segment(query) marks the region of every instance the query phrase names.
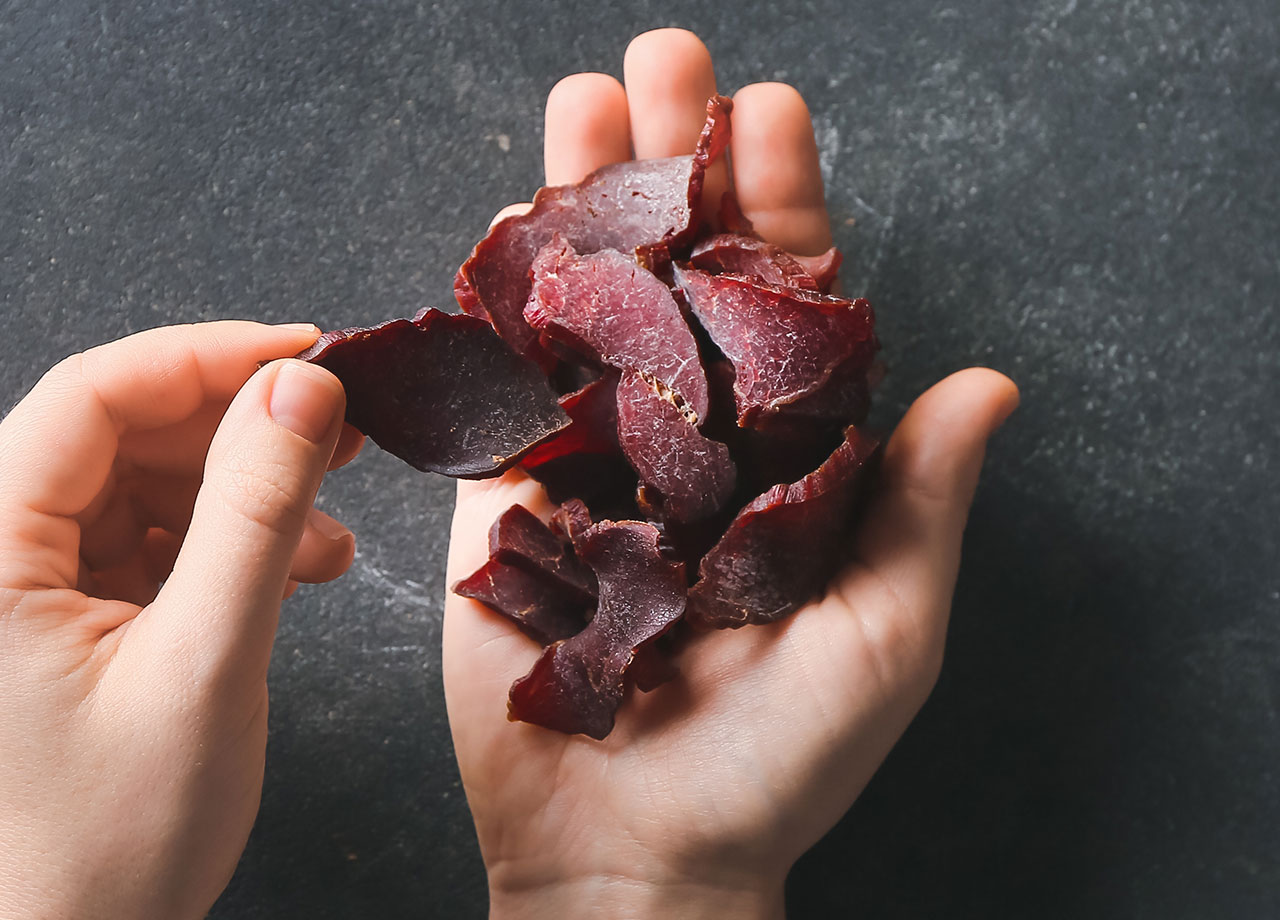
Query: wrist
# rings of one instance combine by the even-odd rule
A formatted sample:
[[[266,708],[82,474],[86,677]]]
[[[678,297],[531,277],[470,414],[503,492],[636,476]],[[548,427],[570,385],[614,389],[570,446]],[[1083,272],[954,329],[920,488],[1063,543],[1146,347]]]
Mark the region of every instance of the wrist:
[[[568,920],[605,917],[615,920],[706,920],[713,918],[733,918],[737,920],[784,920],[784,879],[747,878],[714,880],[706,879],[666,879],[661,881],[616,874],[581,877],[524,885],[491,872],[490,877],[490,920]]]

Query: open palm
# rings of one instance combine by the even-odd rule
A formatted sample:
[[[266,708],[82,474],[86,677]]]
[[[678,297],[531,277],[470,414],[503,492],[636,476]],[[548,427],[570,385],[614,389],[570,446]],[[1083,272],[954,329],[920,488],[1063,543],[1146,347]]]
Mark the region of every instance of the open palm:
[[[613,732],[602,742],[506,721],[506,695],[511,682],[528,671],[540,649],[507,621],[471,600],[448,597],[444,633],[444,683],[456,750],[496,905],[541,894],[604,907],[611,892],[673,891],[671,903],[692,904],[691,891],[712,892],[727,915],[778,913],[786,871],[847,809],[927,697],[939,669],[963,529],[988,437],[1018,402],[1014,384],[993,371],[971,369],[949,377],[919,398],[894,432],[885,455],[879,489],[849,550],[849,563],[823,596],[781,623],[702,635],[681,652],[677,680],[624,702]],[[612,161],[692,153],[715,80],[709,53],[695,35],[669,28],[634,39],[625,58],[625,87],[603,74],[577,74],[556,85],[547,101],[545,146],[546,184],[569,183]],[[730,168],[742,207],[763,237],[801,255],[822,252],[832,243],[809,113],[795,89],[779,84],[755,84],[735,94]],[[545,515],[552,509],[538,484],[514,472],[490,483],[460,483],[449,565],[450,584],[484,563],[489,525],[515,502]]]

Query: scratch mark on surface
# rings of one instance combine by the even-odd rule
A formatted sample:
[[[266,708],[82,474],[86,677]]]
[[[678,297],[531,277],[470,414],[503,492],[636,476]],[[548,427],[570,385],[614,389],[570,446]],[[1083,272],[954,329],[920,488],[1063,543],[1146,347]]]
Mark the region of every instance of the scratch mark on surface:
[[[357,549],[350,571],[357,579],[384,594],[389,596],[389,601],[430,609],[437,607],[437,599],[421,592],[422,584],[409,580],[397,581],[367,560],[365,553]]]

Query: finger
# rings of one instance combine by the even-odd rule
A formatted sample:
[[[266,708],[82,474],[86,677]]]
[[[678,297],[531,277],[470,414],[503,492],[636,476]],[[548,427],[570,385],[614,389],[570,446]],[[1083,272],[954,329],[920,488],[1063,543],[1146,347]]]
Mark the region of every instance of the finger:
[[[142,475],[133,473],[123,480],[108,484],[109,500],[97,515],[83,514],[76,519],[81,523],[80,557],[89,567],[96,571],[116,566],[137,551],[151,528],[160,528],[174,534],[183,534],[187,529],[200,483],[198,475],[172,476],[159,473]]]
[[[630,159],[630,135],[627,93],[613,76],[597,73],[579,73],[564,78],[556,84],[548,95],[545,113],[544,161],[547,186],[576,183],[601,166]]]
[[[764,238],[792,252],[805,255],[824,253],[832,244],[818,154],[810,114],[802,97],[793,87],[778,83],[759,83],[742,88],[734,97],[733,128],[730,146],[735,187],[742,211]]]
[[[637,159],[674,156],[692,153],[706,118],[706,104],[717,88],[710,52],[695,34],[681,29],[659,29],[639,35],[628,46],[624,59],[624,77],[633,147]]]
[[[637,36],[629,45],[624,58],[624,74],[634,151],[637,159],[693,154],[707,116],[707,101],[716,91],[716,82],[710,52],[694,33],[679,29],[659,29]],[[720,158],[707,169],[702,193],[704,205],[716,214],[729,182],[725,161]]]
[[[182,540],[178,535],[161,528],[151,528],[144,540],[142,551],[146,566],[146,570],[153,583],[158,586],[169,578],[181,548]]]
[[[130,431],[173,425],[195,414],[205,402],[229,398],[263,361],[300,351],[317,338],[317,329],[274,327],[246,322],[224,322],[155,329],[70,357],[45,376],[0,425],[0,577],[13,584],[65,587],[76,583],[80,530],[70,518],[86,509],[101,492],[114,466],[120,439]]]
[[[508,217],[523,214],[532,209],[532,202],[521,202],[508,205],[499,210],[491,220],[489,225],[490,229]]]
[[[835,586],[855,609],[885,611],[878,619],[862,611],[860,618],[873,637],[910,635],[940,651],[959,563],[962,536],[983,461],[987,440],[1019,403],[1018,389],[1008,378],[990,369],[972,368],[946,378],[916,400],[890,439],[883,459],[878,488],[855,540],[856,563]],[[886,604],[859,605],[854,597],[864,591],[887,590]]]
[[[327,468],[331,471],[340,468],[351,462],[360,454],[365,442],[365,436],[349,424],[344,423],[333,455]]]
[[[333,580],[347,571],[354,557],[356,543],[352,532],[335,519],[313,507],[308,513],[307,520],[298,549],[293,559],[289,574],[292,580],[307,583],[323,583]]]
[[[181,662],[192,674],[218,674],[245,686],[264,679],[281,602],[311,505],[337,441],[346,402],[341,385],[327,370],[298,361],[281,361],[263,368],[246,384],[233,401],[210,446],[205,473],[189,529],[171,575],[154,604],[141,614],[131,635],[141,648]]]

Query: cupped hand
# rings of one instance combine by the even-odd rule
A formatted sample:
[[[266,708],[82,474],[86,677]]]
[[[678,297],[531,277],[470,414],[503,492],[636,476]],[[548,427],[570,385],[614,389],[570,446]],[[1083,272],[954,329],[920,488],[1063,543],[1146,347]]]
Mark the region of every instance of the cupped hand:
[[[822,597],[779,624],[702,635],[680,653],[678,680],[624,702],[613,731],[602,743],[505,720],[510,682],[527,672],[540,650],[506,621],[471,600],[449,596],[444,627],[444,680],[454,743],[490,881],[492,916],[781,916],[784,879],[792,863],[843,815],[925,700],[938,675],[963,531],[988,438],[1017,404],[1017,390],[1008,379],[990,370],[970,369],[947,378],[920,397],[898,425],[886,449],[878,490],[848,551],[849,562]],[[606,74],[568,76],[551,91],[546,108],[545,163],[547,184],[569,183],[612,161],[692,153],[715,82],[710,55],[695,35],[671,28],[641,35],[627,48],[624,86]],[[811,120],[803,99],[791,86],[765,83],[744,87],[734,97],[731,169],[742,208],[763,237],[799,254],[818,254],[832,244]],[[495,517],[514,502],[547,514],[548,500],[537,484],[515,472],[488,483],[460,483],[452,535],[449,584],[475,570],[487,556],[486,531]]]
[[[156,329],[70,357],[49,372],[0,424],[0,730],[0,914],[5,917],[164,918],[202,917],[225,885],[244,847],[261,795],[267,727],[266,673],[282,597],[300,581],[328,581],[347,569],[355,548],[347,529],[311,506],[325,469],[353,458],[363,439],[342,422],[345,402],[341,384],[326,371],[295,361],[258,364],[297,353],[317,339],[315,326],[270,327],[244,321]]]

